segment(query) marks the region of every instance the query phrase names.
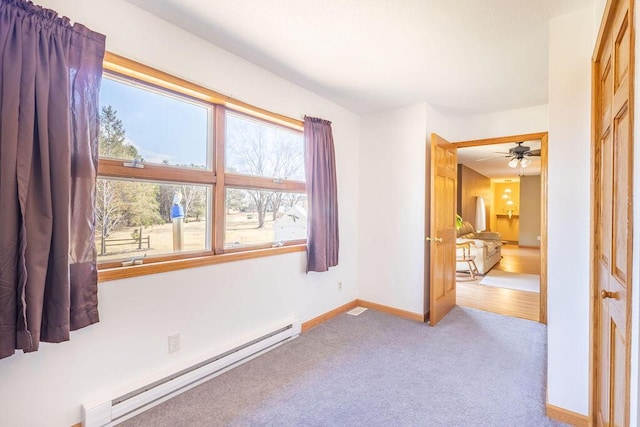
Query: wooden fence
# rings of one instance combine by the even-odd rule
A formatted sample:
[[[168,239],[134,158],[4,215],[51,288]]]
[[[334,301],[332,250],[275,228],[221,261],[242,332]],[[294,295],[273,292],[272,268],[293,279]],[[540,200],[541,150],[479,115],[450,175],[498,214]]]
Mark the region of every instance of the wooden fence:
[[[100,246],[100,255],[104,255],[107,251],[107,248],[113,246],[137,245],[137,249],[144,249],[142,248],[150,249],[150,236],[142,237],[142,233],[140,233],[138,238],[118,239],[102,239]]]

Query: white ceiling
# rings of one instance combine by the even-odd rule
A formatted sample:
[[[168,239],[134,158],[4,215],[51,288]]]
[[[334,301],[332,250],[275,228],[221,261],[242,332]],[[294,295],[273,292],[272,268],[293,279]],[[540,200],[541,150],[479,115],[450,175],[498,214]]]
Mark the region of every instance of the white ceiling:
[[[540,175],[541,171],[541,166],[540,157],[536,156],[528,156],[527,158],[531,160],[531,164],[525,168],[510,168],[507,164],[511,157],[507,155],[509,149],[515,147],[515,143],[490,145],[461,148],[457,150],[458,159],[458,163],[466,166],[485,176],[498,181],[509,179],[517,181],[521,175],[531,176]],[[527,146],[532,150],[540,149],[541,145],[541,140],[534,140],[530,141],[524,141],[523,146]]]
[[[327,98],[357,113],[368,113],[425,101],[444,112],[467,114],[479,114],[547,104],[548,20],[552,17],[592,5],[592,0],[210,0],[126,0],[245,59]]]

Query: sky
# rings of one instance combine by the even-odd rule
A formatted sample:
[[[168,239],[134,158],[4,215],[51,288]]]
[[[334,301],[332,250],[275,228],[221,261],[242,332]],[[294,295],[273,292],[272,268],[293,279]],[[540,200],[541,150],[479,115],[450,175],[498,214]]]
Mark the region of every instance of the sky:
[[[126,140],[135,146],[147,163],[160,163],[167,159],[171,165],[192,165],[205,166],[207,159],[207,141],[209,108],[204,105],[162,95],[114,80],[109,76],[103,76],[100,97],[100,106],[111,105],[115,110],[125,129]]]
[[[209,106],[188,98],[168,95],[167,91],[157,92],[150,88],[112,76],[104,75],[100,95],[100,106],[110,106],[115,109],[117,118],[122,121],[127,142],[135,146],[146,163],[162,163],[167,160],[170,165],[197,166],[212,169],[211,158],[208,154],[208,127],[212,120],[213,109]],[[302,133],[270,124],[238,114],[228,114],[226,125],[228,134],[226,160],[228,170],[236,173],[304,181],[304,146]],[[252,166],[258,151],[265,157],[259,170]]]

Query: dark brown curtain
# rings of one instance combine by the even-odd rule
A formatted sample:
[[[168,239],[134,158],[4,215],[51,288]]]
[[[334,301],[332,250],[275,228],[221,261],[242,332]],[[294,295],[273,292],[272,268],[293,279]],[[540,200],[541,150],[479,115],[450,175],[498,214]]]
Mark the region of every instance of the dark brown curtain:
[[[67,18],[23,0],[0,0],[0,358],[10,356],[18,349],[28,352],[39,350],[39,342],[61,342],[69,339],[69,331],[97,322],[97,276],[94,240],[94,208],[99,120],[98,96],[106,38],[78,24],[72,26]]]
[[[306,170],[306,183],[309,208],[308,223],[308,250],[307,271],[324,272],[330,267],[338,265],[339,241],[338,222],[337,186],[334,145],[330,121],[305,116],[304,133],[306,152],[305,166]]]

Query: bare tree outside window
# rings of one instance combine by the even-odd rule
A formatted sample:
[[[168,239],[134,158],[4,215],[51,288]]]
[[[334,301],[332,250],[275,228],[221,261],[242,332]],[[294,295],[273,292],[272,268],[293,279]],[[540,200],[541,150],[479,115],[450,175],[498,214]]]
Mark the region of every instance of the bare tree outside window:
[[[304,149],[302,137],[299,133],[293,132],[249,118],[233,114],[227,114],[226,151],[226,169],[241,174],[273,178],[275,180],[287,180],[304,181]],[[283,201],[281,193],[276,193],[253,190],[245,190],[255,205],[258,218],[258,228],[264,227],[266,214],[269,210],[272,214],[272,220],[276,220]]]

